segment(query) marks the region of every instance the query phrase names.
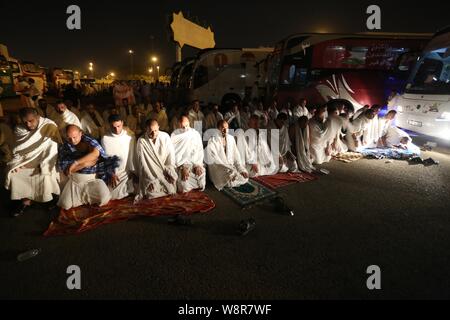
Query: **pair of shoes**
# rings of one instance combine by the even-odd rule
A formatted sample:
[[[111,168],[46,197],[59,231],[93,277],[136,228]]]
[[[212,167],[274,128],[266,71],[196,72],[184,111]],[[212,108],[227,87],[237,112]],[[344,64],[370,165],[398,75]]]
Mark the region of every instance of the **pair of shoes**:
[[[170,224],[185,226],[190,226],[193,224],[191,220],[191,219],[188,218],[184,216],[178,215],[174,217],[169,219],[168,222]]]
[[[22,203],[12,212],[11,216],[14,218],[16,218],[23,215],[29,206],[30,205],[25,205]]]
[[[413,157],[408,160],[408,163],[411,165],[423,164],[423,162],[422,158],[415,156],[417,157]]]
[[[256,227],[256,222],[253,218],[249,218],[251,219],[243,220],[240,223],[239,229],[239,233],[241,236],[245,236]]]
[[[437,161],[431,158],[427,158],[429,159],[423,160],[423,162],[424,166],[439,165],[439,161]]]
[[[278,197],[274,199],[275,201],[276,211],[284,215],[293,216],[294,216],[294,213],[292,209],[287,206],[283,198],[282,197]]]

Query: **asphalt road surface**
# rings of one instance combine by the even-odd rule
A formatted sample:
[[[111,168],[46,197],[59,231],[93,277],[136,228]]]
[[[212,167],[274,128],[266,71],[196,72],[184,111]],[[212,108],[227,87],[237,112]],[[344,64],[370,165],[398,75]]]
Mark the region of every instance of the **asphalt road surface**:
[[[146,218],[104,226],[81,235],[44,238],[43,234],[54,215],[38,205],[27,214],[17,219],[8,218],[6,194],[2,194],[0,201],[0,298],[9,299],[338,299],[450,298],[450,158],[448,145],[422,155],[440,161],[438,166],[409,165],[406,161],[362,160],[349,164],[333,162],[323,166],[332,172],[317,181],[293,185],[282,189],[281,193],[296,214],[292,217],[281,215],[268,203],[243,211],[223,194],[209,187],[206,192],[213,198],[217,206],[211,213],[193,217],[193,226],[171,226],[164,217]],[[368,291],[366,268],[374,264],[381,268],[381,290]],[[81,290],[67,290],[67,268],[72,264],[81,268]],[[256,219],[256,228],[245,237],[236,235],[240,220],[251,217]],[[38,247],[43,251],[35,258],[22,262],[16,260],[17,254]],[[415,141],[426,141],[420,137],[416,137]]]
[[[216,202],[217,208],[209,214],[193,217],[193,227],[168,225],[166,217],[146,218],[104,226],[81,235],[45,238],[41,235],[51,221],[51,214],[39,206],[18,219],[8,218],[2,197],[0,225],[0,298],[14,299],[291,299],[342,298],[346,299],[441,298],[450,298],[450,185],[450,155],[429,151],[425,155],[440,161],[440,165],[430,167],[408,165],[405,161],[362,160],[349,164],[333,162],[323,166],[332,172],[314,182],[298,184],[284,188],[281,192],[295,212],[294,217],[280,215],[268,204],[243,211],[224,195],[210,188],[206,191]],[[382,290],[369,291],[366,286],[366,268],[371,265],[378,265],[381,269]],[[78,265],[81,269],[82,290],[69,291],[66,286],[68,265]],[[240,220],[249,217],[256,218],[256,228],[244,238],[236,235]],[[42,248],[41,255],[24,262],[16,262],[16,255],[31,248]]]

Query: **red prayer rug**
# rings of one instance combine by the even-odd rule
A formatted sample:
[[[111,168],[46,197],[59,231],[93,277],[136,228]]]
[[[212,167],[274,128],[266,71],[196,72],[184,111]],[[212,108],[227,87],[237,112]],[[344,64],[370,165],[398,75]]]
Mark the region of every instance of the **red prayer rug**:
[[[135,205],[132,198],[111,201],[108,205],[102,207],[88,206],[83,206],[67,210],[61,209],[60,213],[57,219],[51,223],[44,236],[52,236],[73,234],[77,234],[94,229],[102,225],[125,221],[139,217],[143,217],[185,215],[191,215],[197,213],[206,213],[215,208],[215,203],[203,192],[195,191],[185,194],[178,194],[155,199],[141,201]]]
[[[271,189],[276,189],[284,187],[292,184],[317,180],[318,178],[316,175],[304,172],[299,172],[297,173],[280,173],[275,175],[267,176],[263,176],[257,177],[252,179]]]

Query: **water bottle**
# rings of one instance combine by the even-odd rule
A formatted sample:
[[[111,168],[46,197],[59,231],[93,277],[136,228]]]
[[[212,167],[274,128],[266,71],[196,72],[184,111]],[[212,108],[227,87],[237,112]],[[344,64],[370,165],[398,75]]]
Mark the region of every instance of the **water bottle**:
[[[17,256],[17,260],[20,262],[22,262],[32,258],[38,255],[41,251],[41,249],[35,249],[22,253]]]

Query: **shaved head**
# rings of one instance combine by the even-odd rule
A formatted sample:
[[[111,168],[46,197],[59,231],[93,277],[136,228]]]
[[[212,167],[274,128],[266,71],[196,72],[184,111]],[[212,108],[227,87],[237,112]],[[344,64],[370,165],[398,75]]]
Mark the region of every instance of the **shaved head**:
[[[75,146],[79,144],[81,140],[83,133],[81,129],[78,126],[74,125],[69,125],[66,127],[66,131],[67,141],[71,144]]]

